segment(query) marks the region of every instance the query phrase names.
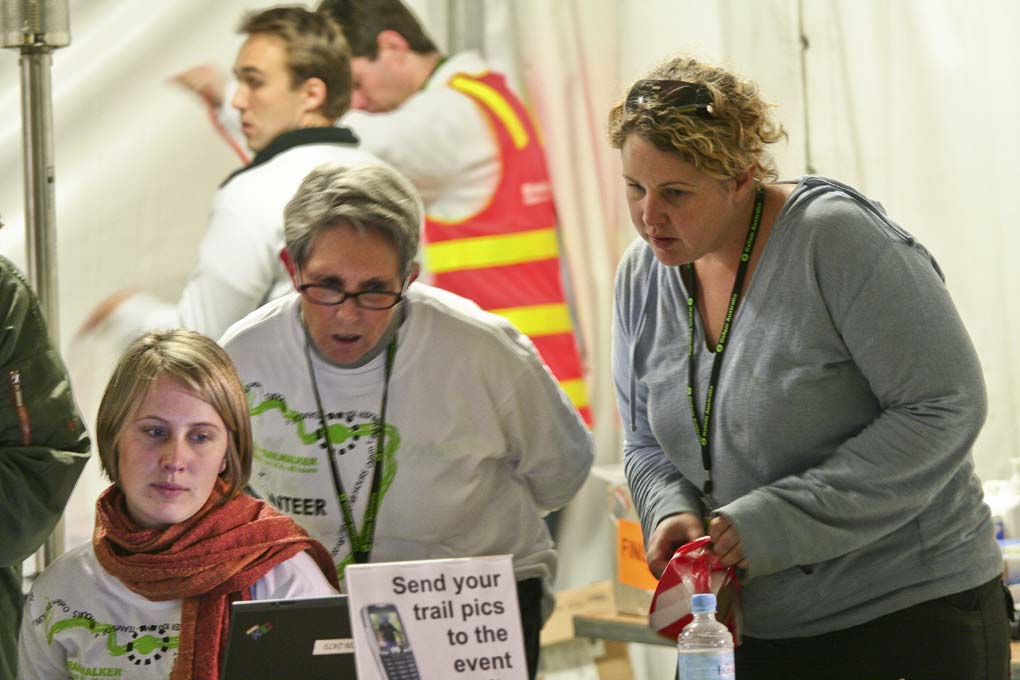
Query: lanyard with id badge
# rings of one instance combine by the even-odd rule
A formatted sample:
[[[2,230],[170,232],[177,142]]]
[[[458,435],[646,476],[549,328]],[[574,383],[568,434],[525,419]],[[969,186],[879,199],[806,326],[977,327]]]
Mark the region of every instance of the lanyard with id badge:
[[[692,594],[707,592],[716,593],[719,601],[718,618],[729,627],[735,641],[739,644],[741,627],[740,586],[735,566],[725,567],[711,550],[709,536],[703,536],[678,548],[665,568],[653,597],[649,613],[649,626],[672,641],[691,619],[690,604]],[[695,348],[696,281],[692,265],[684,265],[683,271],[688,292],[689,355],[687,397],[695,432],[698,439],[705,476],[701,496],[706,534],[712,514],[719,506],[714,496],[714,481],[712,476],[711,439],[712,409],[724,354],[761,222],[765,200],[765,187],[758,187],[747,236],[742,250],[726,315],[715,349],[702,418],[699,423],[695,402],[695,383],[694,370]]]

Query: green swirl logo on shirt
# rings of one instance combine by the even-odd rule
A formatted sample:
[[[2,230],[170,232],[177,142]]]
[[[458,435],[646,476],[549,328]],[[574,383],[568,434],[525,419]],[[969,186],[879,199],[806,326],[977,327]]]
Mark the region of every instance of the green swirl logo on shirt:
[[[282,395],[270,395],[261,401],[256,401],[255,393],[258,389],[252,385],[248,385],[248,394],[250,414],[253,419],[274,410],[279,412],[283,418],[293,424],[299,440],[303,445],[310,445],[323,439],[322,427],[316,427],[310,431],[306,427],[304,414],[291,410]],[[327,425],[326,435],[332,444],[342,449],[336,452],[342,454],[345,446],[352,448],[355,442],[368,436],[375,440],[377,423],[373,421],[364,422],[353,421],[349,422],[335,422]],[[395,454],[400,444],[400,433],[395,427],[387,423],[384,427],[383,473],[380,485],[380,492],[383,497],[395,477],[397,467]]]
[[[253,419],[277,410],[282,418],[293,425],[300,443],[307,446],[319,442],[319,447],[326,448],[323,430],[316,416],[312,421],[316,426],[310,430],[306,427],[306,421],[312,416],[291,410],[282,394],[266,394],[257,382],[246,385],[246,390],[250,414]],[[352,451],[360,441],[376,441],[378,421],[372,418],[372,414],[363,412],[326,413],[327,421],[334,420],[327,425],[325,434],[334,448],[334,452],[339,455]],[[258,462],[291,473],[318,473],[318,459],[299,456],[292,453],[270,451],[255,443],[255,457]],[[388,422],[384,427],[384,436],[382,477],[380,481],[380,500],[384,498],[397,473],[396,453],[401,441],[399,431]],[[362,491],[363,484],[371,479],[368,474],[374,459],[370,457],[367,468],[353,481],[349,491],[354,498]],[[353,562],[354,556],[350,552],[336,564],[339,578],[343,582],[345,566]],[[337,559],[338,555],[334,551],[333,558]]]
[[[96,621],[89,615],[85,615],[59,620],[47,629],[47,643],[52,644],[55,636],[73,629],[84,629],[97,637],[106,636],[106,650],[111,657],[125,657],[135,665],[149,665],[161,659],[170,651],[178,649],[179,635],[170,635],[167,625],[140,626],[137,630],[127,631],[113,625]],[[131,637],[127,640],[118,639],[118,632]]]

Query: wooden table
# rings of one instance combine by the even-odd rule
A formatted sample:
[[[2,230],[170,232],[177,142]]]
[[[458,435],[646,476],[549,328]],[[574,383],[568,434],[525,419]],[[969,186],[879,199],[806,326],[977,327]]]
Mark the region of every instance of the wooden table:
[[[646,617],[641,616],[621,614],[605,611],[574,615],[573,620],[575,636],[582,637],[673,647],[675,643],[654,633],[648,628]],[[1020,641],[1013,640],[1011,644],[1011,680],[1020,680]]]

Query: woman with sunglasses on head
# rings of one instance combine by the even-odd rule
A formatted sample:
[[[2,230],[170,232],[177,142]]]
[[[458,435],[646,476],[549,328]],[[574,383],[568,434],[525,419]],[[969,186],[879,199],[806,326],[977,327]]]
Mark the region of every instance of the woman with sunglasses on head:
[[[104,394],[97,417],[99,455],[104,470],[114,484],[99,497],[93,541],[63,555],[40,575],[27,599],[20,636],[20,677],[24,680],[112,676],[136,679],[217,679],[231,601],[333,595],[337,581],[328,552],[290,519],[242,492],[252,467],[252,436],[244,391],[227,354],[210,339],[190,331],[151,331],[134,342],[119,361]]]
[[[658,577],[677,546],[707,533],[722,563],[740,570],[744,641],[736,650],[737,675],[744,680],[767,678],[1008,678],[1008,622],[1001,578],[1002,560],[973,466],[971,447],[985,418],[986,400],[980,364],[932,256],[875,203],[848,186],[819,176],[781,183],[766,147],[785,136],[753,84],[715,66],[675,57],[636,83],[609,114],[609,142],[620,150],[630,216],[640,238],[626,252],[617,274],[613,370],[625,429],[625,466],[645,534],[649,566]]]

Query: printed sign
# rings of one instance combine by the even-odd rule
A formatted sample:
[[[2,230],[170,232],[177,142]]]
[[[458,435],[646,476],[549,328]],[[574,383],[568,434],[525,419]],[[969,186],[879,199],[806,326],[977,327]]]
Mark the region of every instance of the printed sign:
[[[511,555],[445,560],[351,565],[346,572],[359,680],[527,680],[527,670]]]

